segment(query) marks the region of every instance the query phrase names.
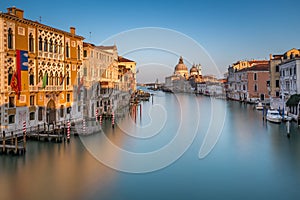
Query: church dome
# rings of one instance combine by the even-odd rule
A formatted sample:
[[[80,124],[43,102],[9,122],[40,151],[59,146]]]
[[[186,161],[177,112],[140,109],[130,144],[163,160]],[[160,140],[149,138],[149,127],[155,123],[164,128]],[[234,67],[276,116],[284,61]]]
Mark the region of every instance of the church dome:
[[[191,69],[190,70],[190,74],[194,74],[194,73],[198,74],[199,72],[197,68],[193,65]]]
[[[184,71],[188,71],[188,69],[184,63],[183,64],[183,59],[181,56],[178,63],[175,67],[175,72]]]

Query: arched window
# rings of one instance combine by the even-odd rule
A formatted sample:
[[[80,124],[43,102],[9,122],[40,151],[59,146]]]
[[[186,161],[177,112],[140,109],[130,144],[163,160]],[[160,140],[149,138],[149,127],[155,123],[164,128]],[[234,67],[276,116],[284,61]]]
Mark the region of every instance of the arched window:
[[[8,49],[13,49],[13,32],[11,28],[9,28],[8,31]]]
[[[69,45],[70,44],[66,43],[66,57],[69,58]]]
[[[32,69],[30,69],[29,74],[29,85],[34,85],[34,74]]]
[[[48,51],[48,42],[46,38],[45,37],[44,44],[44,50],[45,52]]]
[[[58,85],[59,85],[59,79],[58,74],[59,73],[55,72],[55,83],[53,84]]]
[[[34,41],[32,33],[30,33],[29,36],[29,50],[30,52],[34,52]]]
[[[59,54],[63,53],[61,51],[62,43],[60,41],[60,44],[58,46],[58,54]]]
[[[66,85],[69,85],[70,83],[69,71],[68,73],[67,71],[66,81]]]
[[[77,57],[79,61],[80,59],[80,46],[78,44],[77,53]]]
[[[11,83],[11,80],[13,75],[13,71],[11,67],[8,69],[8,85],[12,84]]]
[[[60,117],[63,118],[64,116],[64,105],[61,105],[60,110]]]
[[[257,75],[258,74],[254,73],[254,80],[257,80]]]
[[[61,71],[60,73],[59,80],[59,84],[62,85],[63,83],[63,75]]]
[[[39,71],[39,75],[38,79],[39,83],[43,81],[43,74],[41,70]]]
[[[51,70],[49,80],[49,85],[53,85],[53,72]]]
[[[48,85],[49,81],[49,77],[47,72],[46,71],[44,76],[46,77],[46,81],[45,85]]]
[[[257,85],[255,83],[254,87],[254,91],[257,92]]]
[[[54,53],[57,53],[57,42],[55,40],[54,45]]]
[[[52,39],[50,39],[49,44],[49,52],[51,52],[52,54],[53,50],[53,43]]]
[[[41,35],[39,38],[39,51],[42,51],[43,50],[42,46],[43,48],[43,41]]]

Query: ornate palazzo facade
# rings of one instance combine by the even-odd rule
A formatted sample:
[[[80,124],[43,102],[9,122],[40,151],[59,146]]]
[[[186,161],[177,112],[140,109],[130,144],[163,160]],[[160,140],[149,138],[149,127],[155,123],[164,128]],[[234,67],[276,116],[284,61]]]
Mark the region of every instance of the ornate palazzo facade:
[[[24,11],[17,8],[13,7],[7,9],[7,13],[0,13],[0,76],[1,80],[0,85],[0,103],[1,107],[0,112],[0,116],[1,130],[14,130],[22,128],[22,122],[26,121],[26,123],[32,126],[46,123],[50,124],[55,123],[62,122],[73,115],[76,115],[77,110],[72,110],[72,103],[78,96],[72,93],[76,90],[78,82],[77,75],[82,65],[83,49],[83,37],[76,35],[75,28],[71,27],[69,32],[67,32],[47,26],[37,22],[25,19],[23,17]],[[18,87],[12,87],[12,83],[15,73]],[[21,53],[25,57],[25,61],[20,60],[18,56]]]

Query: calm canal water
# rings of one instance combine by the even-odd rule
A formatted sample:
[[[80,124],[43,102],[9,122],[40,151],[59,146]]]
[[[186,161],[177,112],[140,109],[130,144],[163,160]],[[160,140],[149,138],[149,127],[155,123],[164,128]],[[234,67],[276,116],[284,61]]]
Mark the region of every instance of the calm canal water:
[[[130,114],[117,121],[118,126],[112,129],[109,121],[103,121],[103,132],[88,136],[72,137],[70,143],[57,144],[53,143],[28,141],[26,156],[0,156],[0,199],[73,199],[201,199],[299,199],[300,193],[300,133],[294,122],[291,127],[291,139],[286,138],[286,128],[284,124],[275,124],[263,122],[261,112],[254,109],[252,105],[247,105],[236,102],[213,99],[199,96],[166,94],[157,91],[152,101],[142,103],[140,107],[134,108]],[[208,153],[199,157],[202,144]],[[126,152],[132,152],[134,156],[127,155]],[[213,147],[211,151],[207,151],[208,147]],[[118,147],[124,151],[117,151]],[[111,168],[121,169],[120,171]]]

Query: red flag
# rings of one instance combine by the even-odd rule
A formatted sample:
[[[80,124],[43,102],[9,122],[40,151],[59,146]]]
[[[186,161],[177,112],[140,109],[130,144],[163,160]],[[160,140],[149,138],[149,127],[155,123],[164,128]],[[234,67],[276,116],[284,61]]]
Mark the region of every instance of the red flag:
[[[17,71],[13,74],[10,85],[12,90],[14,90],[17,96],[19,97],[20,90],[19,89],[19,84],[20,80],[18,78],[17,73],[18,75]]]
[[[18,86],[18,90],[21,91],[21,55],[20,50],[16,50],[16,56],[17,54],[16,59],[17,59],[16,66],[16,72],[17,80],[18,80],[17,82]]]

